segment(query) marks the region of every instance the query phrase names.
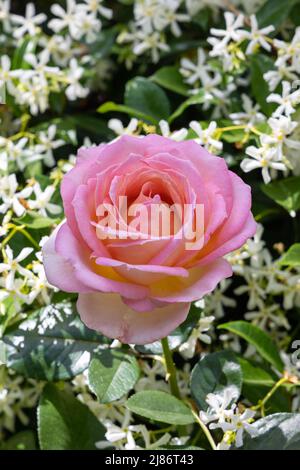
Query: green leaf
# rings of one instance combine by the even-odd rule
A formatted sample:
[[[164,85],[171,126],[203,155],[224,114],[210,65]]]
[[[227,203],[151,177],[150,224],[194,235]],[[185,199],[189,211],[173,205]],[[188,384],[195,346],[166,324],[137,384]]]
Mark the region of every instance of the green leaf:
[[[220,329],[225,329],[233,333],[238,335],[254,346],[259,354],[267,361],[274,366],[277,370],[282,371],[283,369],[283,364],[281,359],[277,348],[275,344],[272,340],[269,335],[256,326],[249,323],[245,321],[235,321],[222,324],[217,327]]]
[[[191,15],[191,21],[196,24],[200,26],[202,29],[206,31],[209,27],[210,22],[212,18],[212,9],[208,7],[204,7],[199,11],[195,14]]]
[[[273,372],[265,370],[260,365],[241,357],[239,359],[242,368],[243,378],[243,382],[242,395],[252,403],[255,404],[264,398],[278,379]],[[267,414],[282,411],[290,411],[290,399],[288,394],[284,388],[279,388],[268,401],[266,408]]]
[[[105,137],[107,141],[114,136],[114,133],[109,129],[105,120],[99,117],[93,115],[81,114],[76,114],[69,117],[68,118],[74,127],[75,126],[86,133],[92,134],[94,136],[98,136],[96,137],[101,138]]]
[[[161,88],[150,80],[143,77],[135,77],[126,84],[124,101],[125,105],[141,112],[145,115],[151,116],[156,122],[160,121],[162,119],[168,120],[170,113],[170,104],[167,96]]]
[[[300,413],[279,413],[270,415],[255,422],[253,425],[258,431],[258,435],[252,438],[248,435],[245,435],[244,444],[239,450],[300,450]]]
[[[179,347],[182,343],[186,341],[192,331],[196,326],[200,318],[201,314],[201,309],[192,304],[187,319],[178,327],[174,330],[168,335],[168,341],[170,349],[173,350]],[[161,341],[156,341],[150,344],[140,345],[136,345],[135,348],[138,351],[144,354],[154,354],[158,355],[163,353],[162,348]]]
[[[296,176],[281,180],[272,182],[266,185],[261,186],[262,191],[270,198],[287,210],[290,214],[292,211],[296,211],[300,209],[300,176]]]
[[[90,50],[90,54],[97,59],[102,59],[108,55],[111,51],[111,49],[114,45],[116,36],[118,32],[118,26],[107,29],[104,29],[97,34],[97,39],[90,44],[88,46]]]
[[[183,402],[171,395],[165,392],[153,390],[146,391],[142,391],[137,393],[128,399],[125,405],[131,411],[139,415],[152,420],[177,425],[184,425],[192,423],[195,421],[194,417],[191,411]]]
[[[140,111],[135,109],[128,106],[120,105],[113,102],[106,102],[97,109],[98,112],[103,114],[109,112],[114,111],[123,113],[128,114],[128,115],[143,120],[141,121],[149,122],[156,125],[157,121],[153,117],[146,114]]]
[[[95,443],[104,439],[105,429],[95,416],[91,412],[88,407],[75,398],[72,394],[58,389],[54,384],[47,384],[42,394],[38,409],[38,431],[40,446],[42,450],[96,450]]]
[[[36,450],[36,445],[34,433],[31,431],[21,431],[11,437],[0,445],[0,450]]]
[[[263,54],[256,54],[251,56],[250,60],[251,82],[251,88],[253,94],[260,106],[262,111],[269,117],[277,106],[273,103],[269,103],[265,100],[270,93],[269,87],[266,81],[264,80],[263,75],[274,68],[274,64],[272,60],[267,56]]]
[[[21,218],[15,219],[14,220],[14,221],[23,225],[23,224],[27,227],[34,230],[40,229],[47,228],[59,223],[61,219],[56,219],[48,217],[44,217],[37,213],[32,211],[27,211]]]
[[[286,389],[282,387],[277,389],[270,399],[267,402],[265,411],[268,415],[273,413],[282,412],[289,412],[291,405],[291,398]],[[243,397],[253,404],[259,403],[267,395],[271,388],[272,387],[258,384],[253,384],[243,383],[242,393]]]
[[[67,302],[55,305],[50,305],[37,311],[27,320],[21,323],[18,328],[6,334],[3,338],[6,348],[6,365],[26,377],[49,381],[69,379],[83,372],[89,365],[91,354],[103,349],[109,341],[99,334],[85,327],[81,321],[74,307]]]
[[[191,391],[193,396],[202,410],[206,410],[208,406],[206,398],[209,393],[224,395],[225,391],[230,391],[233,396],[233,401],[237,401],[241,393],[242,381],[242,373],[240,365],[234,353],[228,350],[226,351],[214,352],[204,357],[193,369],[191,377]]]
[[[300,265],[300,243],[296,243],[291,246],[288,250],[282,257],[279,262],[280,265],[284,266],[288,266],[292,267]]]
[[[296,3],[290,12],[289,18],[293,23],[295,26],[299,26],[300,24],[300,10],[298,5]]]
[[[67,103],[67,99],[65,93],[62,91],[55,91],[50,93],[49,99],[49,103],[51,110],[55,112],[55,114],[56,114],[60,115],[64,113]]]
[[[108,403],[119,399],[132,389],[139,377],[139,366],[134,356],[116,350],[108,349],[92,358],[88,372],[89,387],[101,403]]]
[[[20,46],[16,48],[12,58],[12,62],[11,67],[12,70],[21,69],[26,69],[30,68],[30,65],[25,62],[24,59],[25,54],[31,50],[34,44],[31,36],[26,36],[22,42],[21,42]]]
[[[267,386],[272,387],[275,382],[274,377],[268,372],[258,365],[242,357],[238,359],[242,369],[243,383],[244,384],[256,386]]]
[[[200,90],[198,93],[192,96],[182,103],[174,112],[168,119],[169,123],[171,123],[177,118],[190,106],[204,103],[205,101],[205,95],[203,90]]]
[[[284,2],[281,0],[269,0],[264,3],[262,7],[257,11],[256,16],[260,27],[264,27],[266,26],[273,25],[276,29],[287,19],[289,15],[291,10],[295,4],[299,3],[299,0],[285,0]]]
[[[162,87],[179,94],[184,96],[188,96],[189,87],[185,84],[183,78],[178,69],[178,67],[174,66],[165,66],[157,71],[149,78],[153,81]]]

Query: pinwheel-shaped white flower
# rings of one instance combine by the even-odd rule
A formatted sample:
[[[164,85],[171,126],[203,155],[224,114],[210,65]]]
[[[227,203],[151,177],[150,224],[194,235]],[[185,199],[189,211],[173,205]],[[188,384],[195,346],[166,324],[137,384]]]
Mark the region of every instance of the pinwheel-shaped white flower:
[[[296,90],[292,92],[292,88],[290,83],[286,81],[283,81],[282,86],[282,95],[273,93],[267,97],[267,102],[273,102],[278,103],[278,107],[273,114],[273,117],[278,117],[283,114],[289,116],[295,112],[295,106],[300,103],[300,90]]]
[[[25,206],[20,202],[26,199],[32,194],[32,189],[29,185],[20,191],[17,191],[18,185],[17,179],[15,174],[12,174],[8,176],[3,176],[0,180],[0,201],[3,201],[0,205],[0,213],[5,214],[11,208],[18,217],[22,216],[25,212]]]
[[[32,253],[33,249],[28,247],[22,249],[18,256],[15,259],[14,257],[12,249],[7,245],[4,251],[5,254],[3,263],[0,263],[0,273],[5,273],[4,284],[5,288],[9,291],[14,290],[15,275],[17,273],[29,279],[32,275],[31,271],[30,271],[19,264],[25,259]]]
[[[250,15],[251,30],[246,33],[246,38],[250,40],[246,50],[246,54],[251,54],[256,51],[257,47],[260,46],[265,50],[270,51],[271,47],[270,43],[266,40],[266,36],[270,33],[275,30],[275,27],[272,25],[259,29],[257,20],[255,15]]]
[[[17,29],[14,30],[13,36],[18,39],[22,37],[27,33],[32,36],[35,36],[40,30],[39,26],[46,21],[47,17],[44,13],[35,14],[35,7],[33,3],[28,3],[26,6],[25,16],[13,15],[11,16],[12,20],[15,24],[20,25]]]

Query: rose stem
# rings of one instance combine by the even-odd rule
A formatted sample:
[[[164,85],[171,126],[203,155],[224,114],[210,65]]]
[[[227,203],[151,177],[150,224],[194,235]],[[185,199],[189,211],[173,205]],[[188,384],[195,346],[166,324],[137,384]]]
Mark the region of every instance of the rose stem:
[[[166,337],[161,340],[161,341],[164,357],[165,364],[167,373],[168,379],[170,385],[171,393],[176,397],[180,399],[180,394],[176,376],[176,369],[173,360],[172,354],[169,347],[168,338]]]

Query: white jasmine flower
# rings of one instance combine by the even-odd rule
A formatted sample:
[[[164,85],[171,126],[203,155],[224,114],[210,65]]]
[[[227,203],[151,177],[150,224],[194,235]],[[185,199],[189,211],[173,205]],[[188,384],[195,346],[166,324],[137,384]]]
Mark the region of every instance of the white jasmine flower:
[[[33,261],[32,271],[35,275],[28,279],[27,284],[30,288],[30,291],[28,295],[28,299],[27,303],[32,303],[38,296],[42,301],[42,303],[46,305],[50,304],[50,300],[49,291],[50,289],[54,290],[54,287],[50,285],[47,279],[45,272],[44,267],[42,263],[37,261]]]
[[[53,215],[57,215],[61,212],[61,208],[59,205],[51,203],[50,201],[55,191],[55,187],[51,185],[47,186],[43,192],[39,184],[40,183],[35,183],[33,187],[33,191],[36,198],[35,200],[30,199],[28,202],[30,209],[37,210],[40,215],[44,217],[48,217],[47,211]]]
[[[206,55],[204,49],[198,47],[197,54],[197,63],[194,62],[186,58],[181,59],[180,65],[181,65],[180,69],[180,73],[186,78],[185,82],[191,85],[200,80],[200,82],[205,82],[209,76],[207,73],[213,71],[207,61]]]
[[[35,407],[42,389],[42,386],[32,379],[27,380],[5,367],[0,367],[0,433],[4,428],[12,433],[15,431],[16,420],[20,420],[23,426],[28,426],[29,420],[25,413],[25,409],[31,408]]]
[[[88,11],[94,14],[95,16],[98,13],[104,17],[108,19],[112,19],[113,15],[113,11],[110,9],[102,5],[103,1],[104,0],[83,0],[85,4],[80,4],[79,7]]]
[[[274,45],[278,50],[278,57],[275,63],[276,66],[279,67],[286,64],[286,63],[291,61],[292,66],[299,74],[300,70],[300,64],[299,66],[300,58],[300,27],[297,27],[295,33],[291,42],[287,42],[274,38]]]
[[[38,56],[35,54],[31,53],[27,53],[24,57],[26,62],[32,66],[33,70],[31,76],[35,75],[36,74],[40,75],[43,80],[46,73],[57,75],[60,74],[60,69],[57,67],[51,67],[47,65],[49,61],[49,54],[47,50],[43,50]],[[26,70],[27,76],[30,76],[30,74]]]
[[[208,42],[213,45],[214,51],[218,50],[219,52],[224,49],[230,41],[239,41],[245,38],[246,32],[239,29],[244,23],[244,17],[241,13],[237,17],[232,13],[227,11],[224,14],[226,29],[221,29],[211,28],[210,33],[214,36],[218,38],[223,38],[219,40],[215,38],[208,38]]]
[[[266,135],[264,138],[264,142],[276,146],[277,152],[277,159],[281,161],[284,157],[284,145],[289,148],[293,149],[298,150],[300,149],[300,141],[292,139],[288,137],[295,129],[298,125],[298,121],[292,121],[290,117],[284,116],[280,116],[277,119],[272,117],[267,121],[272,131],[271,135]]]
[[[56,33],[60,32],[66,28],[68,28],[70,34],[73,39],[77,39],[78,31],[76,20],[76,15],[78,12],[78,6],[74,0],[66,0],[66,12],[59,4],[55,4],[51,5],[51,11],[55,17],[59,17],[50,20],[47,26],[51,29]]]
[[[250,262],[256,265],[261,265],[260,259],[262,251],[264,247],[265,243],[262,239],[262,235],[264,229],[262,224],[257,224],[257,230],[253,238],[247,240],[243,247],[226,256],[226,258],[231,264],[235,273],[243,276],[245,260],[250,259]]]
[[[138,119],[134,118],[132,118],[126,128],[124,126],[121,120],[113,118],[108,121],[108,127],[115,132],[118,136],[125,135],[135,135],[135,133],[138,127]]]
[[[292,274],[290,273],[286,280],[284,284],[280,283],[278,287],[283,291],[283,306],[286,311],[295,307],[300,308],[300,275],[299,271],[297,274]]]
[[[116,447],[122,449],[123,447],[123,442],[121,441],[127,440],[131,418],[131,414],[129,410],[125,410],[125,414],[121,418],[120,426],[107,419],[103,422],[107,430],[105,436],[108,442],[114,443]],[[98,448],[103,448],[103,443],[106,448],[105,442],[101,441],[96,444]]]
[[[2,55],[0,61],[0,66],[1,64],[0,71],[0,86],[2,86],[9,82],[10,78],[10,72],[11,62],[9,56],[5,55]]]
[[[221,429],[225,432],[232,431],[230,432],[235,432],[235,443],[236,447],[241,447],[243,444],[243,436],[245,431],[252,437],[258,436],[258,430],[251,423],[256,413],[253,410],[247,409],[241,414],[236,408],[233,415],[231,415],[229,420],[225,422],[220,424]]]
[[[181,22],[188,22],[190,19],[189,15],[177,12],[177,10],[180,6],[182,0],[161,0],[162,5],[163,5],[161,22],[162,21],[162,29],[166,28],[166,27],[170,26],[171,31],[174,36],[179,37],[181,34],[181,30],[178,23]]]
[[[28,186],[21,190],[22,191],[17,192],[18,184],[15,173],[8,176],[3,176],[0,180],[0,199],[2,202],[0,205],[0,213],[7,213],[8,209],[12,209],[15,214],[19,217],[23,215],[26,210],[24,205],[20,201],[27,199],[32,193],[32,188]]]
[[[13,214],[11,210],[7,211],[2,220],[0,227],[0,237],[2,237],[6,236],[10,228],[11,219]],[[1,208],[1,204],[0,206]]]
[[[179,142],[179,141],[183,141],[186,137],[189,131],[185,128],[172,132],[171,133],[169,125],[166,120],[162,120],[160,121],[159,122],[159,127],[163,137],[167,137]]]
[[[252,263],[254,262],[257,266],[258,262],[257,259],[260,255],[264,247],[265,243],[262,239],[264,228],[262,224],[258,224],[257,226],[257,230],[253,238],[247,240],[246,245],[245,243],[244,247],[247,252],[247,257],[250,257]]]
[[[135,387],[135,391],[140,391],[149,389],[153,389],[154,386],[156,390],[168,391],[168,385],[165,380],[165,370],[163,364],[159,361],[155,361],[152,366],[146,362],[142,363],[143,374],[137,383]]]
[[[294,106],[300,103],[300,90],[297,90],[291,93],[291,85],[288,81],[283,81],[282,86],[282,95],[271,93],[267,98],[267,102],[274,102],[279,104],[278,108],[277,108],[273,114],[273,117],[278,117],[283,114],[289,116],[295,112]]]
[[[55,34],[50,37],[42,36],[39,43],[43,49],[44,54],[48,54],[47,63],[52,58],[55,63],[62,67],[66,67],[72,57],[79,53],[79,48],[75,48],[73,44],[70,36],[62,36]]]
[[[276,327],[283,328],[289,331],[290,327],[288,320],[287,321],[285,314],[281,310],[278,304],[275,303],[269,306],[265,305],[261,305],[256,311],[246,312],[244,316],[246,320],[250,321],[261,329],[266,330],[268,325],[273,331]]]
[[[39,26],[46,21],[47,17],[44,13],[35,14],[35,7],[33,3],[27,3],[26,6],[25,17],[17,15],[11,15],[11,20],[16,24],[21,26],[14,30],[13,35],[15,38],[19,39],[24,36],[28,33],[29,35],[34,36],[41,31],[40,30]]]
[[[241,167],[244,172],[249,172],[255,169],[260,168],[262,169],[262,173],[263,179],[266,184],[270,182],[271,178],[269,170],[272,169],[283,171],[286,171],[286,164],[277,161],[277,149],[271,147],[266,144],[259,148],[252,146],[246,147],[246,154],[253,158],[247,158],[243,159],[241,163]]]
[[[156,30],[160,30],[163,29],[162,23],[164,12],[164,7],[160,1],[156,0],[142,0],[134,3],[134,14],[136,22],[136,26],[140,27],[144,32],[149,34]]]
[[[19,76],[20,72],[21,71],[15,70],[11,70],[11,61],[9,56],[7,55],[2,55],[0,59],[0,87],[6,85],[9,92],[12,96],[13,96],[15,89],[14,84],[13,86],[12,78],[17,77]]]
[[[22,249],[18,256],[14,259],[12,250],[7,244],[4,250],[4,262],[0,264],[0,272],[5,274],[4,282],[5,288],[9,291],[14,290],[15,277],[16,273],[17,273],[25,277],[31,277],[32,275],[31,271],[22,267],[19,263],[25,259],[32,253],[33,249],[28,247]]]
[[[154,449],[160,446],[166,445],[170,440],[171,437],[170,434],[163,434],[156,442],[152,443],[151,442],[150,434],[145,425],[125,425],[126,421],[120,426],[114,425],[116,424],[109,422],[103,423],[106,425],[107,429],[105,436],[108,441],[116,446],[116,448],[123,450],[143,450],[144,448],[136,444],[137,438],[142,438],[144,442],[145,448],[146,450]],[[108,447],[107,443],[105,441],[101,441],[96,443],[96,447],[100,449]]]
[[[196,345],[198,340],[199,340],[206,344],[211,344],[211,337],[207,333],[210,329],[215,319],[215,316],[205,316],[203,315],[200,319],[196,328],[194,328],[192,332],[187,341],[181,344],[179,348],[180,353],[186,358],[192,358],[194,355]]]
[[[0,152],[0,156],[5,159],[8,163],[12,163],[16,164],[19,169],[22,170],[25,168],[27,162],[32,161],[33,157],[31,151],[27,148],[25,148],[28,142],[28,139],[23,137],[16,143],[9,139],[6,141],[6,145]]]
[[[107,430],[105,434],[106,439],[110,442],[113,443],[114,443],[123,439],[126,438],[127,434],[128,433],[118,426],[114,425],[113,423],[109,423],[108,425],[107,423]]]
[[[243,276],[246,282],[246,283],[236,288],[233,292],[237,295],[247,294],[249,298],[248,297],[247,308],[250,310],[254,309],[255,307],[264,308],[264,301],[266,297],[266,291],[259,283],[257,279],[263,275],[256,272],[255,274],[248,268],[244,267],[243,272]]]
[[[0,137],[0,170],[6,172],[8,168],[8,157],[7,150],[6,146],[8,141],[6,138]]]
[[[197,134],[197,138],[193,139],[196,142],[202,145],[209,150],[213,152],[219,152],[222,150],[223,146],[222,142],[214,138],[216,132],[217,124],[215,121],[211,121],[206,129],[202,129],[202,127],[200,123],[196,121],[192,121],[189,125],[193,131]]]
[[[11,23],[10,4],[10,0],[1,0],[0,3],[0,22],[2,23],[4,32],[7,33],[11,32]]]
[[[159,58],[160,51],[167,52],[169,51],[169,46],[168,46],[160,33],[156,31],[150,34],[143,31],[138,31],[135,36],[135,44],[133,48],[133,54],[140,55],[147,51],[151,52],[152,59],[154,63],[158,62]]]
[[[55,139],[57,128],[55,124],[51,124],[46,131],[41,131],[38,133],[39,145],[36,151],[43,152],[43,155],[42,155],[44,163],[48,166],[52,166],[56,163],[53,154],[53,150],[54,150],[66,144],[62,139]]]
[[[242,97],[242,105],[245,112],[231,113],[229,116],[232,121],[237,125],[246,123],[250,128],[255,124],[264,120],[265,116],[259,111],[260,107],[258,103],[254,105],[252,101],[246,94],[242,94],[241,99]]]
[[[41,75],[35,75],[28,78],[24,77],[20,90],[17,89],[16,99],[19,104],[23,104],[29,106],[31,114],[36,115],[40,112],[44,113],[48,107],[49,103],[49,87],[47,81],[45,77]]]
[[[225,433],[221,442],[217,444],[217,450],[224,451],[229,450],[231,446],[230,439]]]
[[[213,429],[221,428],[224,433],[235,433],[235,445],[240,448],[243,444],[243,435],[245,431],[253,437],[257,435],[258,431],[251,423],[255,415],[255,411],[247,409],[241,414],[235,403],[231,404],[235,398],[234,391],[226,389],[223,395],[208,394],[206,400],[209,405],[209,408],[207,412],[200,411],[200,418],[205,424],[210,423],[208,428]]]
[[[258,46],[260,46],[267,51],[271,51],[271,45],[267,42],[266,37],[268,34],[275,30],[275,27],[272,25],[259,29],[257,20],[255,15],[251,15],[250,17],[251,31],[246,33],[246,38],[250,40],[246,50],[246,54],[252,54],[256,51]]]
[[[271,91],[274,91],[279,84],[284,80],[288,80],[290,81],[297,80],[298,77],[296,73],[294,73],[294,69],[293,66],[281,65],[275,70],[270,70],[263,75],[264,79],[268,84]]]
[[[233,403],[236,398],[236,396],[233,390],[227,387],[222,395],[218,394],[209,393],[206,398],[206,402],[208,403],[209,407],[207,411],[208,412],[200,411],[200,419],[206,424],[211,423],[208,428],[214,429],[218,427],[218,425],[211,422],[216,421],[220,424],[225,422],[225,420],[230,418],[233,414],[236,407],[236,403]]]
[[[72,101],[78,98],[84,98],[88,95],[89,91],[81,85],[80,80],[83,76],[84,70],[83,68],[79,66],[77,60],[73,57],[70,62],[70,68],[67,76],[69,84],[66,90],[66,95],[68,99]]]
[[[232,298],[225,295],[224,294],[228,288],[230,286],[231,282],[227,280],[222,280],[215,290],[210,294],[206,296],[205,313],[213,313],[218,318],[222,318],[225,314],[224,307],[228,307],[232,308],[236,307],[236,301]]]
[[[95,41],[101,29],[101,21],[95,17],[93,13],[88,13],[84,14],[80,13],[76,16],[76,26],[78,31],[76,34],[77,38],[80,39],[85,36],[87,43],[91,43]]]
[[[61,169],[63,173],[67,173],[68,172],[75,166],[76,162],[76,156],[74,155],[70,155],[68,160],[66,161],[60,161],[61,165]]]
[[[203,75],[202,80],[201,89],[197,88],[191,91],[191,94],[197,94],[200,90],[204,92],[203,102],[204,100],[203,106],[203,110],[209,109],[211,105],[214,101],[216,97],[220,98],[224,97],[223,91],[220,90],[220,85],[222,78],[218,72],[213,75]]]

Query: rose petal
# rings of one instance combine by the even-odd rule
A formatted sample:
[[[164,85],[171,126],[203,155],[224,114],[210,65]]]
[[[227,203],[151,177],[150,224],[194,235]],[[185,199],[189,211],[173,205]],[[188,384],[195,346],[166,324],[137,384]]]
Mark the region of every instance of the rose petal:
[[[232,275],[232,269],[230,264],[225,260],[219,259],[207,265],[194,268],[189,270],[190,275],[188,279],[182,278],[168,278],[156,284],[151,286],[151,298],[166,302],[191,302],[200,299],[205,295],[213,291],[214,289],[220,281]]]
[[[49,238],[43,246],[42,250],[44,267],[47,278],[50,284],[51,284],[66,292],[91,292],[94,290],[87,286],[77,278],[73,266],[59,254],[55,251],[55,242],[57,234],[61,226],[58,226],[52,233]]]
[[[90,259],[89,254],[73,235],[68,225],[64,223],[58,231],[55,242],[55,251],[59,254],[73,266],[75,275],[78,280],[94,290],[102,292],[116,292],[129,298],[142,299],[146,297],[150,290],[144,286],[127,282],[120,277],[112,268],[106,267],[99,267]]]
[[[155,309],[149,312],[136,312],[122,302],[120,296],[113,294],[105,294],[96,293],[92,294],[80,294],[77,303],[77,308],[83,322],[90,328],[96,330],[109,337],[119,339],[122,343],[145,344],[150,343],[165,337],[186,319],[190,307],[190,303],[180,303]]]
[[[112,259],[100,257],[96,259],[96,263],[101,266],[110,266],[115,268],[118,273],[126,279],[143,285],[148,286],[153,283],[157,282],[167,276],[188,277],[190,273],[185,269],[181,267],[174,267],[154,265],[134,265],[130,264],[120,261]]]

